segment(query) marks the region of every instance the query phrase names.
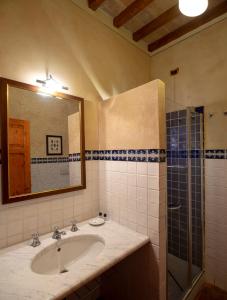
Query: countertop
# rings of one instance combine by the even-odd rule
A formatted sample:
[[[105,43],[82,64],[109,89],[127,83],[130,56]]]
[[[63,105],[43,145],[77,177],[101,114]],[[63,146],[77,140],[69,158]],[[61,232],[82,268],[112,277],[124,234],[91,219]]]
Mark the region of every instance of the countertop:
[[[105,246],[101,253],[94,259],[86,261],[86,263],[80,264],[75,263],[68,273],[49,275],[42,275],[35,273],[31,270],[31,263],[36,254],[37,254],[46,247],[57,242],[51,238],[51,233],[41,237],[41,245],[35,248],[31,247],[27,242],[21,243],[11,247],[0,250],[0,267],[1,271],[0,278],[0,300],[23,300],[27,299],[38,300],[46,300],[61,299],[101,274],[150,241],[148,237],[133,231],[112,221],[107,221],[104,225],[96,227],[90,226],[87,221],[78,225],[79,231],[72,233],[69,227],[65,228],[67,234],[61,238],[65,239],[72,236],[87,234],[93,234],[98,235],[103,238],[105,242]]]

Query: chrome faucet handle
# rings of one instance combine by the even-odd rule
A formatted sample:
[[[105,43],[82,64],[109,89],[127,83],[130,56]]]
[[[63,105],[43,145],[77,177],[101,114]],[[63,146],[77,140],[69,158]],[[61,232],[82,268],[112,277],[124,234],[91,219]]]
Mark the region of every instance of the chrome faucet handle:
[[[39,233],[37,232],[32,234],[32,238],[38,238],[39,237]]]
[[[33,247],[36,247],[40,245],[41,243],[39,239],[39,233],[37,232],[33,234],[32,235],[32,239],[33,239],[31,244],[29,244]]]
[[[61,231],[59,230],[59,226],[54,226],[54,231],[52,237],[53,239],[57,239],[57,240],[61,239],[61,235],[66,235],[66,232],[65,231]]]
[[[70,223],[72,224],[71,231],[74,232],[78,231],[79,229],[77,225],[77,220],[74,220]]]
[[[61,237],[60,230],[59,232],[59,227],[58,226],[54,226],[53,229],[53,233],[52,238],[55,239],[60,239]]]
[[[54,226],[53,229],[54,232],[59,231],[59,226]]]

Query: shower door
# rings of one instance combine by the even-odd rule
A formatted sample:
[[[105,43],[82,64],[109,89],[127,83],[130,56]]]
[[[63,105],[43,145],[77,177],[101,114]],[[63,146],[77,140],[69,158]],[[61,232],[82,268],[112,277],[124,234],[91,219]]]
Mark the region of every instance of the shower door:
[[[168,290],[169,300],[177,300],[183,299],[187,292],[192,286],[194,281],[201,272],[203,268],[203,154],[203,114],[191,108],[187,109],[168,113],[166,118],[167,126],[167,173],[168,229],[168,261],[167,265],[168,283]]]

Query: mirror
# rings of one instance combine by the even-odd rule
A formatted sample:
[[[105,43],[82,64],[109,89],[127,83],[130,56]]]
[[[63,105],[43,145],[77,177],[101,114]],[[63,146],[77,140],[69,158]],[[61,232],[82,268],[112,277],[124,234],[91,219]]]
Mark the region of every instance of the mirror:
[[[39,197],[81,189],[85,187],[84,132],[83,99],[70,95],[57,93],[50,95],[40,93],[39,88],[34,86],[5,79],[1,79],[1,120],[2,154],[2,177],[3,203],[9,203]]]

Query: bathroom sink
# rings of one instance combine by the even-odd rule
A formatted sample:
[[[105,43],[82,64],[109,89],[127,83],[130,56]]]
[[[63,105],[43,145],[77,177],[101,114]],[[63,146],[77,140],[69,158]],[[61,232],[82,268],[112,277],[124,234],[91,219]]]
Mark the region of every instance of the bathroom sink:
[[[55,243],[47,247],[42,250],[36,255],[32,261],[31,266],[32,271],[39,274],[55,274],[64,273],[70,271],[70,267],[75,264],[79,264],[84,263],[89,260],[89,261],[96,257],[104,248],[104,240],[100,236],[96,235],[80,235],[56,241]]]

